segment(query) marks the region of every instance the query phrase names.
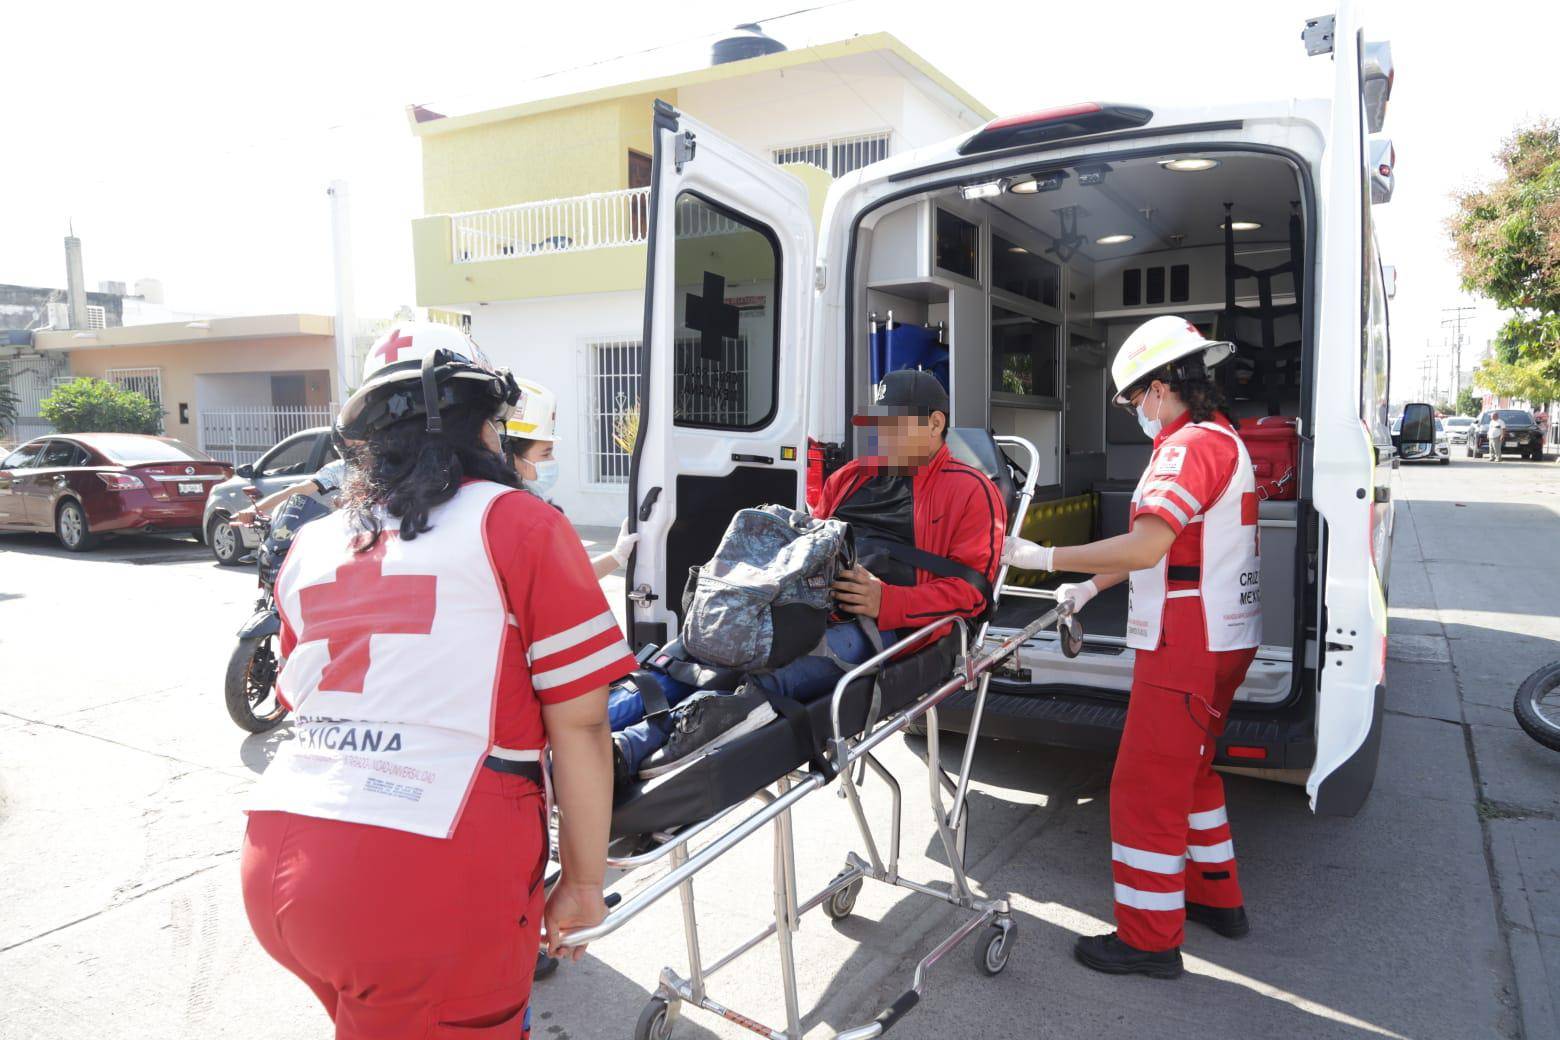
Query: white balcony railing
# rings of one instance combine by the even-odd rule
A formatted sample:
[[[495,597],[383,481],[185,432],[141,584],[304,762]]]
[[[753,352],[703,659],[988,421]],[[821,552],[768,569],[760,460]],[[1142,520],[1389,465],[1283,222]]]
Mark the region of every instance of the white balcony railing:
[[[452,259],[456,264],[642,244],[647,238],[650,188],[642,187],[451,214]],[[678,206],[678,237],[700,237],[734,233],[744,226],[702,205]]]
[[[648,223],[649,187],[644,187],[515,205],[451,215],[454,263],[478,262],[568,251],[579,251],[643,243]]]

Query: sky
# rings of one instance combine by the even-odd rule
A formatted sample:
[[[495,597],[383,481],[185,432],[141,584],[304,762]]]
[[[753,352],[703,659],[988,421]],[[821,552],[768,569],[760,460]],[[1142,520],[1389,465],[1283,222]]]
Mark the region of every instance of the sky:
[[[1332,8],[1328,1],[1118,0],[1109,4],[1018,4],[1008,0],[964,0],[950,7],[885,0],[679,0],[674,6],[599,0],[589,5],[274,1],[261,6],[151,1],[140,5],[57,1],[7,11],[8,48],[3,107],[10,155],[0,166],[0,284],[64,285],[63,237],[70,226],[83,241],[87,284],[159,277],[171,308],[228,314],[334,310],[328,183],[349,182],[355,304],[361,317],[386,316],[414,300],[410,221],[422,214],[419,148],[407,125],[406,106],[417,102],[446,113],[471,111],[598,82],[704,64],[709,35],[753,19],[792,48],[878,31],[893,33],[999,114],[1083,100],[1170,104],[1325,95],[1330,92],[1330,60],[1306,57],[1299,35],[1304,19]],[[1444,352],[1443,308],[1475,303],[1464,368],[1501,322],[1494,307],[1460,294],[1444,227],[1454,191],[1495,175],[1494,152],[1517,125],[1560,112],[1554,40],[1560,37],[1560,4],[1489,0],[1477,5],[1379,0],[1366,10],[1366,36],[1391,40],[1398,74],[1384,132],[1396,143],[1396,197],[1377,211],[1384,260],[1397,266],[1399,291],[1392,307],[1395,397],[1417,395],[1422,357]]]

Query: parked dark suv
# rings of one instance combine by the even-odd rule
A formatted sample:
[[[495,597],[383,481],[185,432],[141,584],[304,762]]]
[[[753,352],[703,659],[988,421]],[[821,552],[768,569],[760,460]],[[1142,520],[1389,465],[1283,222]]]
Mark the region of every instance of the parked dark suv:
[[[1468,439],[1467,453],[1469,457],[1483,457],[1489,450],[1488,435],[1491,418],[1498,414],[1506,426],[1503,453],[1515,453],[1531,460],[1541,460],[1543,456],[1543,439],[1533,415],[1526,410],[1514,409],[1500,409],[1482,412],[1478,418],[1476,426]]]

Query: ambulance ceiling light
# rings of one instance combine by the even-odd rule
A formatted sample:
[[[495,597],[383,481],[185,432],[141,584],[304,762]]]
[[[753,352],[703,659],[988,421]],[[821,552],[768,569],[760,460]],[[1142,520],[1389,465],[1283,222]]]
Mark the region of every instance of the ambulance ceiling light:
[[[1033,194],[1058,190],[1069,175],[1066,170],[1037,174],[1029,179],[1015,182],[1010,186],[1009,191],[1015,194]]]
[[[1115,233],[1105,235],[1100,237],[1095,240],[1097,245],[1113,245],[1125,243],[1133,240],[1135,236],[1129,233]]]
[[[1259,230],[1262,226],[1260,222],[1244,220],[1236,220],[1231,222],[1231,226],[1234,231],[1240,232]],[[1221,221],[1218,229],[1223,230],[1225,226]]]
[[[961,186],[961,196],[968,201],[999,196],[1007,189],[1008,181],[1003,178],[994,180]]]
[[[1220,165],[1219,160],[1201,157],[1182,157],[1174,159],[1160,160],[1159,165],[1164,169],[1175,172],[1201,172],[1213,169]]]

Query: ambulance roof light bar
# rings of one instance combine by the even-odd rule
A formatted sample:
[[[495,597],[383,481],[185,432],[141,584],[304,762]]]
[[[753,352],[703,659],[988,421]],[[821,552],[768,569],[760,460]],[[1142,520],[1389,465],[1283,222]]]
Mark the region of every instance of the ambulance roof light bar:
[[[1088,102],[999,119],[990,122],[958,147],[959,155],[977,154],[1010,147],[1046,143],[1140,127],[1152,120],[1153,112],[1147,108],[1118,104]]]

